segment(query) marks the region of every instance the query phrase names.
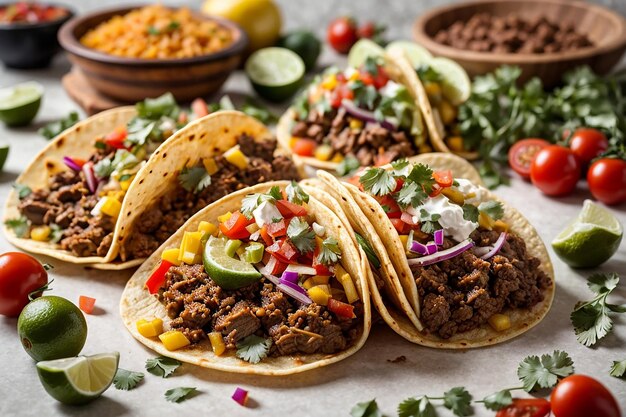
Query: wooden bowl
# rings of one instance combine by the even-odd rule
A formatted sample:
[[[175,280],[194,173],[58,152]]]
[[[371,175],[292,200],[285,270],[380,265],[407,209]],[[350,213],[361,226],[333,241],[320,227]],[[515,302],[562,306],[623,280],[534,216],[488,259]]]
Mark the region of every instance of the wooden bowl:
[[[126,102],[137,102],[149,97],[156,97],[170,91],[178,101],[188,101],[195,98],[212,94],[220,88],[234,69],[239,65],[248,42],[247,35],[239,26],[232,22],[221,18],[205,16],[197,12],[192,13],[198,19],[214,21],[233,32],[233,43],[226,48],[211,54],[191,58],[173,59],[155,59],[127,58],[108,54],[83,46],[79,40],[87,31],[116,15],[122,15],[142,6],[130,7],[126,6],[87,14],[68,21],[59,31],[59,42],[68,53],[71,62],[80,69],[91,86],[104,95]]]
[[[564,72],[580,65],[588,65],[598,74],[606,74],[619,62],[626,48],[626,19],[602,6],[570,0],[478,0],[437,8],[425,13],[416,20],[413,27],[413,35],[415,40],[435,55],[447,57],[456,61],[472,76],[488,73],[505,64],[519,66],[522,70],[521,83],[534,76],[538,76],[547,87],[558,85],[561,81]],[[542,16],[553,22],[572,22],[578,32],[586,34],[592,42],[594,46],[576,50],[544,54],[478,52],[459,49],[436,42],[434,38],[440,29],[447,28],[457,21],[466,21],[479,12],[498,16],[513,14],[522,19],[527,20]]]

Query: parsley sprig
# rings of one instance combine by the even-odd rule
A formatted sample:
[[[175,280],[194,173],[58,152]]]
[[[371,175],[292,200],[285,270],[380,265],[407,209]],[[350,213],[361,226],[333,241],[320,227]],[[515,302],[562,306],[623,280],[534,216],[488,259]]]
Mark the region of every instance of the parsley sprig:
[[[121,390],[126,390],[126,391],[134,389],[144,378],[144,374],[141,372],[137,372],[126,370],[119,367],[114,378],[113,383],[116,389]]]
[[[334,237],[329,237],[322,241],[318,258],[318,259],[321,264],[327,265],[331,265],[337,263],[341,258],[341,250],[338,242]]]
[[[623,361],[614,361],[610,370],[610,375],[617,378],[623,378],[626,374],[626,360],[621,360]]]
[[[309,195],[305,192],[297,182],[293,181],[287,185],[285,190],[287,195],[288,201],[295,204],[300,205],[304,203],[308,203],[309,199]]]

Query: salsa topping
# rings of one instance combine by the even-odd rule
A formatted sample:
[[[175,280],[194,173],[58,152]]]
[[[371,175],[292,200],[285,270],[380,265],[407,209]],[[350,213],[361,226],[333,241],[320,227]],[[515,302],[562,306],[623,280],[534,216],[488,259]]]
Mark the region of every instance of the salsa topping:
[[[38,23],[55,21],[60,19],[69,15],[69,11],[61,7],[50,5],[46,5],[35,3],[30,3],[25,1],[23,2],[18,2],[0,7],[0,24],[29,23]]]

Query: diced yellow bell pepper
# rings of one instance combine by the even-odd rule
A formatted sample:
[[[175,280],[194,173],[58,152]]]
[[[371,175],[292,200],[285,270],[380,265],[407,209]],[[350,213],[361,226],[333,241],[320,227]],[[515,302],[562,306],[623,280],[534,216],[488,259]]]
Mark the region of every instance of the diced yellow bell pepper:
[[[448,146],[452,151],[456,152],[460,152],[464,151],[464,145],[463,138],[460,136],[452,136],[447,138],[447,142]]]
[[[251,234],[253,234],[260,230],[260,227],[255,223],[249,224],[251,225],[246,226],[246,230]]]
[[[399,237],[401,241],[403,247],[406,248],[408,244],[408,240],[409,236],[407,235],[400,235]]]
[[[348,80],[353,81],[355,81],[359,79],[360,78],[360,74],[359,72],[355,70],[349,75]]]
[[[183,239],[181,245],[179,255],[177,259],[187,264],[195,264],[200,254],[202,247],[201,238],[202,240],[202,232],[184,232]]]
[[[350,275],[346,271],[346,273],[339,276],[338,275],[338,279],[344,289],[345,294],[347,299],[349,303],[352,303],[360,299],[360,298]]]
[[[330,74],[325,77],[321,83],[321,87],[327,90],[333,90],[337,85],[337,78],[335,74]]]
[[[109,197],[105,197],[105,201],[101,208],[101,212],[111,217],[117,217],[119,214],[121,209],[121,205],[120,201],[115,198]]]
[[[187,338],[181,331],[175,330],[171,330],[158,336],[167,350],[172,351],[177,350],[190,344],[190,342]]]
[[[316,284],[314,283],[312,278],[309,278],[302,283],[303,288],[307,290],[315,286]]]
[[[453,123],[457,117],[457,109],[452,104],[445,100],[441,100],[437,107],[441,117],[441,119],[444,125],[448,125]]]
[[[203,233],[204,234],[212,235],[217,231],[217,227],[215,224],[205,221],[201,221],[198,226],[198,231]]]
[[[330,285],[326,284],[323,284],[315,286],[319,288],[322,290],[330,297],[332,293],[332,289]]]
[[[510,319],[508,315],[500,314],[493,314],[488,320],[488,322],[493,329],[499,332],[509,329],[511,325]]]
[[[313,277],[309,279],[311,279],[314,285],[325,285],[329,283],[330,277],[331,276],[324,276],[318,275]]]
[[[331,160],[331,162],[339,163],[343,161],[344,160],[344,156],[339,153],[335,153],[335,154]]]
[[[326,144],[322,144],[322,145],[317,146],[314,152],[314,154],[315,158],[322,161],[326,161],[330,160],[334,152],[331,146]]]
[[[47,241],[51,233],[51,230],[49,226],[45,225],[40,225],[42,226],[37,226],[32,228],[30,232],[30,237],[32,240],[39,241],[44,242],[42,241]]]
[[[320,305],[326,306],[330,297],[327,293],[327,292],[322,289],[318,286],[314,286],[307,290],[307,292],[309,296],[313,301],[314,302]]]
[[[224,223],[228,221],[232,215],[232,214],[230,211],[222,215],[217,217],[217,218],[220,223]]]
[[[154,337],[158,336],[163,333],[163,322],[160,318],[155,318],[149,321],[144,319],[141,319],[136,322],[136,327],[138,331],[142,336],[147,337]]]
[[[442,91],[441,87],[438,83],[434,82],[428,82],[424,83],[424,88],[430,100],[431,101],[437,103],[441,100],[442,95]]]
[[[167,249],[162,252],[161,257],[162,260],[166,260],[174,265],[179,266],[181,263],[180,259],[179,261],[180,249],[178,248],[170,248],[172,249]]]
[[[441,193],[454,203],[462,206],[463,205],[465,200],[464,197],[463,193],[458,190],[451,187],[446,187],[442,189]]]
[[[509,230],[509,225],[505,222],[501,220],[496,220],[493,226],[494,230],[498,232],[508,232]]]
[[[495,222],[490,216],[483,212],[480,212],[479,216],[479,220],[478,222],[481,227],[488,230],[492,230],[493,226],[494,226]]]
[[[228,162],[242,170],[247,168],[248,164],[248,158],[243,153],[240,149],[238,145],[230,149],[225,152],[223,156]]]
[[[122,201],[126,193],[125,191],[121,190],[118,190],[114,191],[110,191],[107,193],[107,197],[109,197],[119,201]]]
[[[209,175],[214,175],[218,170],[219,169],[216,162],[214,158],[206,158],[202,160],[205,169]]]
[[[134,178],[134,176],[133,176],[128,179],[123,181],[121,181],[119,182],[120,186],[123,191],[127,191],[129,188]]]
[[[298,140],[300,138],[295,137],[291,137],[289,141],[289,147],[292,149],[295,145],[295,144]]]
[[[362,129],[363,125],[363,121],[353,118],[351,119],[350,120],[349,125],[350,129],[354,130],[358,130]]]
[[[223,338],[222,334],[219,332],[212,332],[208,334],[208,335],[211,345],[213,351],[215,355],[219,356],[223,354],[225,352],[226,348]]]

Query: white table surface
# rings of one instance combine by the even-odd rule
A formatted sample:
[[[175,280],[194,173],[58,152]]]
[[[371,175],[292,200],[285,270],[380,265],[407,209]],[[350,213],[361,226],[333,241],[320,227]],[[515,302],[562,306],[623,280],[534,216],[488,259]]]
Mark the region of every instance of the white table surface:
[[[519,385],[516,375],[517,364],[527,355],[549,353],[556,349],[568,351],[575,363],[576,371],[598,379],[608,387],[626,413],[626,381],[610,377],[608,372],[613,360],[626,360],[626,318],[616,317],[614,331],[592,350],[577,343],[569,318],[576,301],[590,298],[585,279],[594,272],[618,272],[622,278],[614,302],[626,302],[626,242],[622,242],[617,254],[600,268],[592,270],[572,270],[559,260],[548,245],[556,270],[557,292],[551,311],[542,323],[527,333],[509,342],[488,348],[460,352],[430,349],[410,344],[382,325],[374,326],[366,346],[356,354],[340,363],[314,371],[289,377],[264,377],[230,374],[184,365],[170,378],[162,379],[147,373],[144,381],[133,391],[119,391],[112,387],[99,399],[84,408],[61,405],[46,394],[39,382],[32,359],[23,350],[16,334],[16,319],[0,318],[0,416],[163,416],[176,413],[207,416],[347,416],[355,403],[376,398],[385,416],[396,416],[396,407],[405,398],[424,394],[438,395],[455,386],[464,385],[477,399],[503,388]],[[55,279],[52,294],[63,296],[77,303],[79,294],[97,298],[98,314],[86,316],[89,332],[83,355],[117,350],[121,353],[120,367],[143,372],[145,360],[156,356],[133,339],[123,326],[118,310],[119,297],[132,271],[106,272],[92,270],[40,256],[41,261],[53,264],[56,268],[49,274]],[[9,158],[0,179],[0,203],[2,207],[14,180],[46,141],[36,134],[36,129],[45,122],[57,119],[78,108],[63,92],[59,79],[70,68],[64,57],[59,57],[49,70],[15,72],[0,67],[0,87],[28,80],[37,80],[45,86],[45,95],[39,115],[31,127],[10,130],[0,125],[0,142],[11,145]],[[500,187],[496,192],[524,214],[537,229],[545,242],[549,243],[580,210],[583,199],[590,196],[581,183],[574,194],[565,198],[547,198],[529,184],[514,178],[510,187]],[[167,389],[182,386],[196,386],[201,394],[180,404],[167,403],[162,396]],[[249,86],[242,74],[235,74],[224,87],[225,92],[249,93]],[[230,398],[237,386],[249,390],[251,400],[248,408],[242,408]],[[610,208],[626,226],[626,206]],[[15,250],[0,232],[0,252]],[[496,414],[476,405],[475,416],[492,416]],[[396,364],[388,362],[402,355],[406,357],[406,362]],[[335,55],[324,53],[323,62],[336,61]],[[448,410],[439,408],[439,416],[452,416]]]

